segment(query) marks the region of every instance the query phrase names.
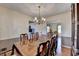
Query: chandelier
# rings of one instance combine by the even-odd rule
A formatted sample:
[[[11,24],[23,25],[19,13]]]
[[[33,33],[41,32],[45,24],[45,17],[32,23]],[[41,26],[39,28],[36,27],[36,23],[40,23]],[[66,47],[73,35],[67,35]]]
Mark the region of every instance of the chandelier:
[[[40,10],[41,6],[38,6],[39,12],[38,17],[34,17],[34,20],[33,21],[38,24],[42,24],[45,23],[46,19],[43,17],[41,17]]]

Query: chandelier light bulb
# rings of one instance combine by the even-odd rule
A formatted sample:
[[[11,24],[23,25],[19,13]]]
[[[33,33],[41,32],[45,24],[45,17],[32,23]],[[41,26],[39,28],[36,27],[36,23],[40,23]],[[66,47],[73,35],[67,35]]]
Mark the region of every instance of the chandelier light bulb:
[[[35,21],[38,23],[38,20]]]
[[[36,18],[35,16],[33,21],[37,22],[35,21],[37,21],[37,16]]]
[[[45,21],[47,20],[43,17],[42,20]]]
[[[37,19],[37,17],[35,17],[35,22]]]
[[[45,21],[46,21],[45,17],[44,20]]]

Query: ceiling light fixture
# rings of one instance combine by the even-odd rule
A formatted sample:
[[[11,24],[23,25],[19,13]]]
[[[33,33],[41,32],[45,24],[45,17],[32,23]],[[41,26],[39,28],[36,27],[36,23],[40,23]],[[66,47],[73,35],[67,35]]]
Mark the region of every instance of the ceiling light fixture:
[[[33,21],[38,24],[42,24],[45,23],[46,19],[43,17],[41,17],[40,10],[40,8],[42,7],[38,6],[39,12],[38,17],[34,17],[34,20]]]

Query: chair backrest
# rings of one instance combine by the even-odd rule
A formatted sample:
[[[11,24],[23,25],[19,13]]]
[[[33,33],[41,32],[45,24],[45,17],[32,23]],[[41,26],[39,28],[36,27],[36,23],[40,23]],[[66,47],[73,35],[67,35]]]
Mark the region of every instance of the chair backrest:
[[[37,39],[35,37],[35,33],[33,33],[32,36],[32,40],[33,40]]]
[[[46,42],[39,44],[37,55],[38,56],[45,56],[46,54]]]
[[[51,44],[50,55],[54,55],[54,54],[56,50],[56,45],[57,47],[56,42],[57,39],[56,36],[53,36],[51,39]]]
[[[24,34],[20,34],[20,39],[23,40],[28,40],[28,34],[26,33]]]
[[[39,38],[39,34],[40,33],[36,32],[36,40],[40,39]]]
[[[37,56],[41,56],[42,55],[43,47],[43,43],[40,43],[37,51]]]
[[[46,42],[43,43],[42,55],[42,56],[46,56],[47,51]]]
[[[20,41],[22,41],[24,37],[24,35],[22,34],[20,34]]]
[[[50,41],[48,41],[50,40],[46,41],[46,45],[49,49],[50,45]]]
[[[45,56],[51,55],[50,54],[50,49],[51,45],[49,40],[45,42],[45,48],[44,46],[45,52]]]
[[[25,39],[28,40],[28,35],[29,34],[25,33]]]
[[[53,32],[48,32],[47,35],[48,38],[51,38],[53,34]]]
[[[28,34],[26,33],[24,34],[20,34],[20,42],[23,44],[25,44],[25,41],[28,40]]]

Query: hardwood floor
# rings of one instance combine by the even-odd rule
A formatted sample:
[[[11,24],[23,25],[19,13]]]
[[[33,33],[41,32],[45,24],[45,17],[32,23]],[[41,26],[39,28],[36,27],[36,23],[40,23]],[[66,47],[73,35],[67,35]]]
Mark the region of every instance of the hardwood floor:
[[[71,51],[70,53],[71,49],[69,48],[62,47],[62,56],[70,56],[70,55]]]
[[[55,55],[58,56],[70,56],[70,48],[68,48],[62,47],[62,49],[60,53],[62,54],[59,55]],[[11,50],[9,53],[8,51],[6,55],[9,56],[11,55]],[[15,55],[12,56],[19,56],[19,55],[15,50]],[[0,55],[3,56],[3,55],[4,54]],[[58,53],[58,52],[57,51],[57,53]]]

